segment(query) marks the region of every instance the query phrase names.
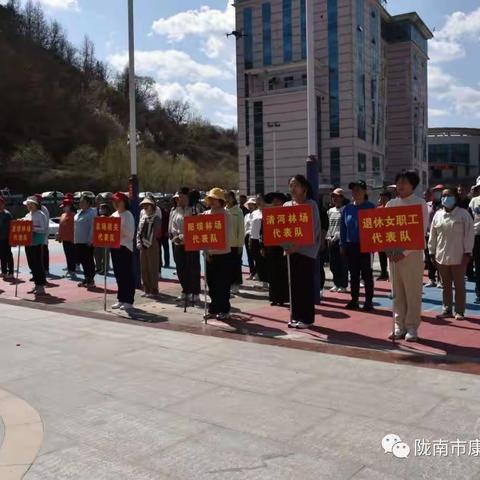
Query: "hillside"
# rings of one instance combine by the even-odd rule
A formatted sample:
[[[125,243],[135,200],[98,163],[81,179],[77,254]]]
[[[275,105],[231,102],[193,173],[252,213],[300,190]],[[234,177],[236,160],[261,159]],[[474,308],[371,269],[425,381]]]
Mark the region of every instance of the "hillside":
[[[106,190],[125,189],[129,168],[127,137],[128,117],[128,72],[112,76],[108,66],[97,60],[93,43],[86,37],[81,48],[77,49],[70,44],[61,26],[56,22],[48,23],[39,5],[29,1],[22,10],[16,1],[10,1],[5,8],[0,6],[0,133],[0,183],[18,191],[59,190]],[[141,189],[158,191],[172,191],[184,183],[204,188],[217,184],[233,188],[237,182],[237,159],[236,132],[213,126],[201,119],[195,118],[187,104],[173,101],[161,105],[156,94],[153,79],[140,76],[137,80],[137,117],[140,140],[138,156]]]

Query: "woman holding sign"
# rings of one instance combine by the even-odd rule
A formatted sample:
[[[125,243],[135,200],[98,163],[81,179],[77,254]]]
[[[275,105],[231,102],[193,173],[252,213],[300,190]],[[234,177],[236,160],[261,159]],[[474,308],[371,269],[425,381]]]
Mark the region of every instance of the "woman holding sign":
[[[40,204],[34,196],[28,198],[24,203],[28,210],[28,214],[23,219],[32,222],[33,231],[32,244],[25,247],[28,265],[32,273],[33,279],[35,286],[32,290],[28,292],[37,295],[45,295],[46,277],[42,259],[44,239],[48,231],[48,223],[46,217],[40,208]]]
[[[119,309],[127,311],[131,310],[133,307],[135,291],[135,283],[133,267],[133,254],[135,231],[135,221],[133,216],[129,209],[128,196],[121,192],[117,192],[112,197],[113,206],[116,210],[111,216],[116,217],[121,219],[120,237],[120,249],[111,249],[111,254],[114,273],[117,282],[118,290],[117,297],[118,301],[112,305],[111,309]],[[158,261],[155,266],[158,267]]]
[[[206,319],[216,318],[223,321],[229,318],[231,306],[230,305],[230,289],[232,274],[234,268],[231,258],[231,243],[229,237],[231,230],[231,217],[229,212],[225,208],[226,202],[224,191],[219,188],[213,188],[207,194],[205,198],[205,203],[211,208],[204,213],[204,215],[215,214],[221,214],[225,216],[226,239],[227,237],[226,249],[222,250],[211,250],[205,251],[207,262],[207,266],[206,275],[211,301]]]
[[[320,217],[317,203],[312,199],[313,195],[311,186],[307,179],[302,175],[296,175],[290,179],[289,186],[292,200],[284,204],[284,206],[290,206],[308,204],[312,206],[314,241],[313,245],[306,246],[296,246],[292,245],[285,249],[286,253],[290,255],[291,278],[292,314],[292,320],[288,323],[289,328],[305,329],[314,324],[315,312],[315,294],[314,279],[315,263],[320,246],[320,238],[321,232]]]
[[[353,202],[345,207],[341,214],[340,235],[340,245],[342,253],[346,258],[349,272],[350,272],[351,296],[351,300],[345,307],[350,310],[359,310],[360,278],[363,279],[365,286],[365,301],[363,306],[363,310],[369,312],[373,311],[373,302],[374,288],[373,273],[370,253],[360,253],[360,234],[358,216],[359,210],[376,208],[374,204],[368,201],[367,186],[364,181],[358,181],[349,183],[349,188],[351,189]]]
[[[417,331],[421,321],[421,309],[423,288],[424,250],[394,251],[387,254],[390,259],[392,287],[394,298],[393,304],[395,317],[395,328],[389,338],[401,339],[405,337],[406,341],[412,342],[417,340]],[[423,212],[423,222],[424,232],[427,231],[429,221],[427,205],[423,199],[413,193],[421,181],[416,170],[404,170],[396,176],[396,185],[397,197],[387,203],[386,208],[416,205],[421,205]]]

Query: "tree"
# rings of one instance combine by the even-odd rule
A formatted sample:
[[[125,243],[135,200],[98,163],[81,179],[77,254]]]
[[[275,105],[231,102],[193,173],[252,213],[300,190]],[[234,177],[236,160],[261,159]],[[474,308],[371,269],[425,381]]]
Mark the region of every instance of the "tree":
[[[168,100],[163,103],[163,107],[165,111],[167,116],[174,124],[179,125],[186,123],[192,118],[192,110],[191,106],[188,101],[176,100]]]

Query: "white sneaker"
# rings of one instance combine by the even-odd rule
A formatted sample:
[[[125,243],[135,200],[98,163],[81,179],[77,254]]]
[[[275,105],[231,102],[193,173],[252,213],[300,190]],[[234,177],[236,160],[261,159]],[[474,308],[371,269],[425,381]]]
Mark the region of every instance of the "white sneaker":
[[[289,320],[288,327],[291,328],[295,328],[298,322],[294,320],[290,321]]]
[[[311,327],[311,324],[306,324],[300,321],[299,323],[298,321],[295,327],[297,329],[307,329]]]
[[[124,311],[128,311],[133,309],[133,305],[128,303],[123,303],[120,308],[120,310]]]
[[[397,326],[396,325],[394,332],[395,333],[391,333],[388,338],[391,340],[393,339],[398,340],[402,339],[404,338],[406,334],[406,330],[402,329]]]
[[[337,288],[336,292],[339,293],[346,293],[347,291],[347,289],[342,287],[338,287],[340,288]]]
[[[114,303],[111,307],[111,309],[120,309],[123,305],[123,303],[119,302]]]
[[[417,334],[417,330],[413,328],[409,329],[408,329],[406,334],[405,336],[405,340],[408,342],[413,342],[417,341],[418,337]]]
[[[186,294],[184,293],[181,294],[181,295],[176,298],[176,301],[185,301]]]
[[[458,313],[458,311],[455,315],[455,320],[465,320],[465,317],[463,313]]]
[[[437,287],[437,283],[434,281],[432,280],[431,279],[429,283],[424,286],[427,288],[432,288]]]
[[[334,286],[328,291],[333,292],[337,292],[338,290],[339,289],[335,286]]]

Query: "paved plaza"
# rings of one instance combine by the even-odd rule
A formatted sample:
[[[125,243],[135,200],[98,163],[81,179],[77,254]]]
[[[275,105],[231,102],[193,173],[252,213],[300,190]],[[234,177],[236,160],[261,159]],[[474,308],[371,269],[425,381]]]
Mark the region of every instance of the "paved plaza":
[[[0,319],[0,414],[3,418],[0,471],[2,480],[22,478],[19,473],[33,463],[24,478],[28,480],[233,479],[366,479],[480,479],[480,464],[473,440],[480,436],[480,376],[334,355],[127,324],[2,304]],[[398,458],[382,450],[382,439],[388,434],[397,434],[412,450],[407,458]],[[18,448],[8,458],[2,453],[15,441]],[[27,427],[42,439],[34,444]],[[414,442],[423,440],[425,449],[416,451]],[[453,449],[458,439],[465,447],[465,452]],[[16,402],[21,402],[24,411],[14,414]],[[447,455],[433,445],[448,445]],[[37,412],[42,426],[34,428]]]

